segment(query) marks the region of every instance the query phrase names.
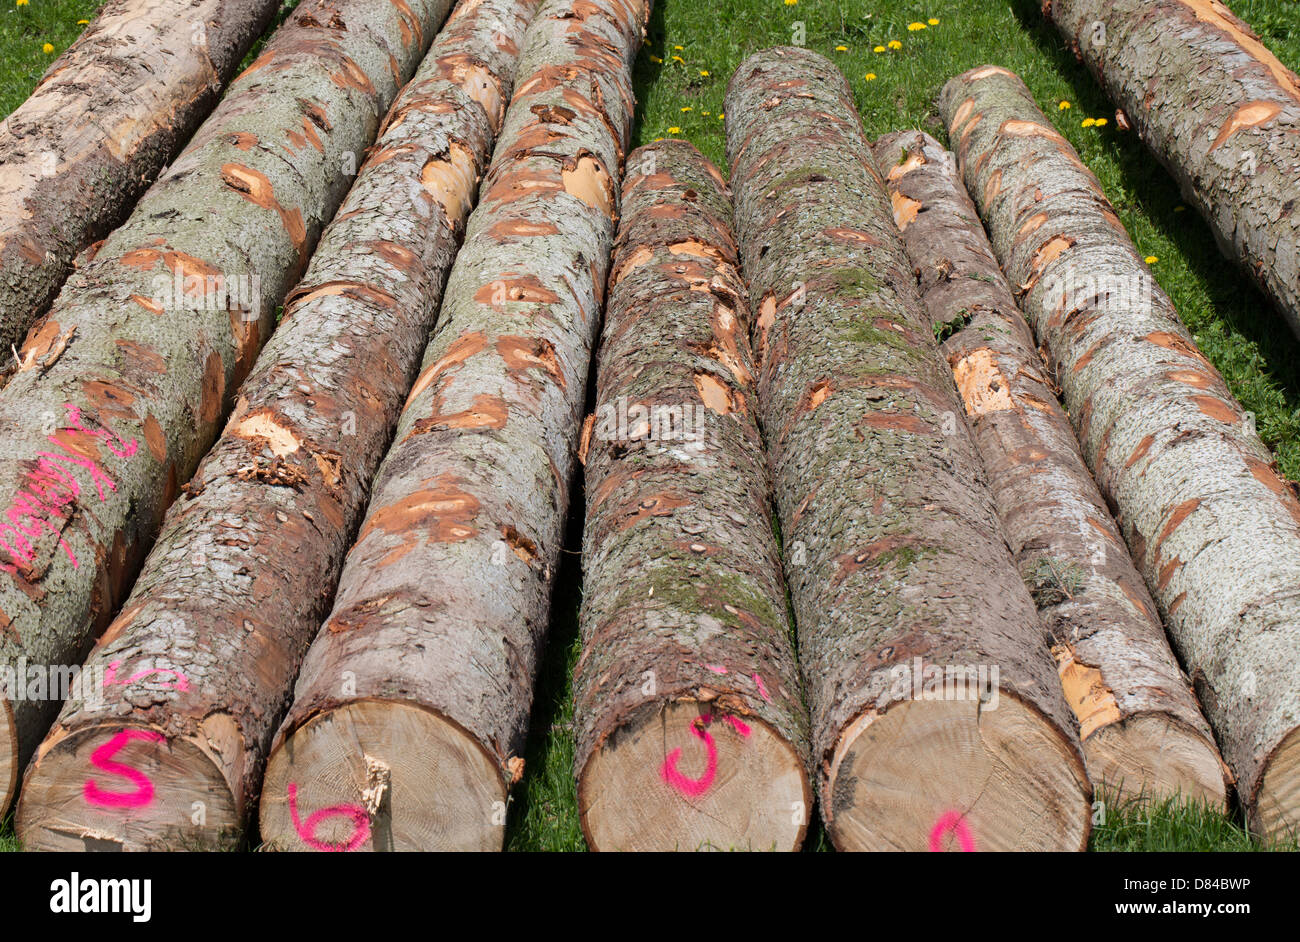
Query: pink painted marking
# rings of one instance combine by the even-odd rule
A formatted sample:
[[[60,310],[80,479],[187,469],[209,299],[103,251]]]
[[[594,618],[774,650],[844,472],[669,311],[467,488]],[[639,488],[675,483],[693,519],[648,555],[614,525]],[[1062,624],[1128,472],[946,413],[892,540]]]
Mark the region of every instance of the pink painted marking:
[[[929,851],[934,852],[940,852],[942,845],[942,838],[949,830],[955,834],[962,852],[973,852],[975,848],[974,841],[963,815],[956,811],[949,811],[940,817],[930,835],[929,842]]]
[[[728,715],[725,718],[742,737],[748,738],[751,733],[751,729],[748,725],[738,718],[734,716]]]
[[[319,810],[310,815],[305,822],[300,822],[297,804],[297,785],[291,782],[288,786],[288,800],[292,823],[300,838],[310,847],[318,851],[329,852],[352,852],[361,847],[370,838],[370,824],[368,812],[359,805],[342,804]],[[333,844],[319,840],[314,835],[321,821],[336,816],[352,817],[354,827],[350,840],[340,844]]]
[[[129,685],[143,678],[155,673],[164,673],[172,675],[177,679],[173,682],[165,682],[160,685],[165,688],[170,687],[178,691],[187,691],[189,687],[188,679],[185,674],[175,669],[157,667],[144,669],[133,674],[124,681],[117,681],[116,676],[117,668],[121,665],[121,660],[115,660],[106,668],[104,685]]]
[[[110,792],[100,789],[92,778],[86,780],[83,791],[85,800],[91,804],[109,807],[133,808],[146,806],[152,802],[154,795],[154,785],[146,775],[133,767],[112,760],[113,756],[133,739],[155,742],[165,741],[165,736],[159,732],[137,729],[127,729],[120,732],[93,752],[90,760],[94,766],[108,773],[123,776],[137,787],[133,793]]]
[[[691,779],[677,770],[676,765],[681,755],[682,749],[674,749],[666,758],[661,768],[660,773],[663,780],[675,789],[689,797],[698,797],[704,794],[711,785],[716,775],[718,760],[717,748],[712,737],[699,722],[695,721],[690,724],[691,732],[704,742],[707,752],[707,762],[704,774],[698,779]],[[702,716],[705,726],[711,718]]]
[[[753,673],[752,678],[755,682],[761,697],[767,702],[772,702],[762,679],[758,673]]]
[[[30,563],[35,557],[37,551],[29,538],[37,539],[47,531],[54,534],[74,569],[79,568],[79,561],[62,532],[71,515],[67,508],[77,502],[81,492],[80,485],[69,469],[56,463],[85,470],[95,486],[98,499],[107,500],[105,489],[117,491],[114,481],[95,460],[72,450],[54,433],[46,438],[58,451],[37,452],[38,466],[27,473],[24,482],[25,490],[19,490],[5,514],[7,522],[0,522],[0,549],[4,550],[12,561],[0,560],[0,571],[13,574],[18,571],[18,563]],[[72,403],[64,403],[68,422],[64,429],[72,429],[102,441],[111,454],[119,458],[131,458],[138,450],[138,443],[134,438],[126,442],[106,428],[90,429],[83,424],[81,410]]]
[[[717,674],[725,674],[729,672],[725,666],[715,665],[704,665],[708,670]]]

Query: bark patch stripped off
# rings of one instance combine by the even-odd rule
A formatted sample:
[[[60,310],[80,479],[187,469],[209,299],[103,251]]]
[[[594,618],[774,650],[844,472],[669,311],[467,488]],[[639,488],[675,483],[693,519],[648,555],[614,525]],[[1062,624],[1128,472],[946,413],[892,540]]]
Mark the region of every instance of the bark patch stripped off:
[[[275,326],[277,307],[304,269],[316,239],[348,190],[359,154],[372,142],[388,105],[417,65],[449,5],[448,0],[308,0],[297,7],[163,176],[144,194],[130,219],[106,239],[93,261],[73,274],[45,318],[33,327],[19,357],[33,361],[0,392],[0,612],[14,630],[0,638],[0,668],[26,658],[29,665],[76,666],[119,607],[172,501],[218,433],[232,395]],[[11,701],[17,735],[0,741],[0,754],[17,750],[23,763],[48,728],[61,698]],[[285,470],[250,471],[291,481]]]
[[[1144,142],[1178,182],[1185,199],[1206,217],[1225,256],[1236,261],[1273,301],[1300,337],[1300,106],[1300,79],[1277,60],[1256,35],[1219,0],[1046,0],[1044,10],[1115,101]]]
[[[1036,601],[1067,699],[1078,720],[1090,779],[1121,797],[1182,795],[1226,807],[1225,770],[1209,728],[1169,646],[1155,606],[1082,457],[1068,418],[1055,396],[1051,381],[961,180],[952,154],[923,131],[888,134],[875,143],[875,155],[896,207],[902,199],[920,207],[912,223],[900,226],[935,333],[947,333],[940,349],[953,369],[968,423],[990,479],[994,500],[1021,574]]]
[[[369,765],[387,768],[385,796],[364,836],[344,815],[322,822],[312,840],[377,849],[501,848],[509,784],[522,775],[521,753],[562,541],[588,375],[616,220],[617,179],[633,112],[630,63],[642,39],[649,9],[644,0],[547,0],[527,31],[515,90],[489,172],[447,285],[438,326],[377,478],[364,523],[344,566],[334,607],[304,660],[291,709],[275,739],[260,803],[261,837],[275,847],[313,848],[294,824],[303,810],[354,807],[364,802]],[[565,175],[591,164],[578,188]],[[595,181],[608,197],[591,200]]]
[[[1276,835],[1300,825],[1300,576],[1300,504],[1217,371],[1198,350],[1167,296],[1156,284],[1092,173],[1041,112],[1023,83],[1005,68],[985,67],[955,77],[944,88],[940,102],[968,191],[974,196],[1004,271],[1021,296],[1021,304],[1058,382],[1085,457],[1160,610],[1257,831]],[[999,172],[1004,185],[986,201],[986,181]]]
[[[111,0],[78,38],[50,67],[30,97],[0,124],[0,338],[0,348],[6,354],[50,303],[73,266],[74,257],[124,219],[145,187],[177,152],[201,120],[211,111],[245,53],[265,28],[278,6],[277,0]]]
[[[807,721],[787,617],[779,551],[771,526],[770,483],[757,421],[747,302],[731,227],[731,197],[715,168],[688,143],[666,142],[642,148],[629,157],[603,337],[586,465],[587,507],[581,655],[575,673],[576,773],[583,830],[593,850],[798,849],[813,801],[808,779]]]
[[[419,364],[453,258],[511,88],[522,36],[537,0],[484,0],[459,6],[415,75],[394,103],[378,140],[333,223],[326,229],[303,282],[290,294],[284,319],[244,384],[226,430],[169,516],[130,599],[87,663],[89,669],[117,667],[121,687],[111,686],[102,704],[69,701],[27,779],[17,821],[27,847],[80,847],[74,835],[88,829],[133,848],[212,846],[238,837],[255,799],[267,746],[286,705],[301,658],[325,615],[366,495]],[[125,727],[166,737],[134,747],[143,752],[172,752],[172,774],[157,804],[114,815],[82,798],[86,757]],[[204,745],[215,714],[225,715],[231,734],[218,752]],[[196,801],[208,806],[202,821],[167,815]],[[441,185],[431,192],[425,183],[437,174]],[[178,743],[195,746],[178,756]]]
[[[778,48],[747,59],[731,79],[726,110],[737,225],[756,323],[760,403],[809,698],[823,816],[837,847],[917,850],[933,847],[1083,849],[1090,827],[1089,786],[1071,715],[1043,640],[1035,607],[1011,560],[948,366],[941,360],[884,190],[844,79],[829,61],[804,49]]]

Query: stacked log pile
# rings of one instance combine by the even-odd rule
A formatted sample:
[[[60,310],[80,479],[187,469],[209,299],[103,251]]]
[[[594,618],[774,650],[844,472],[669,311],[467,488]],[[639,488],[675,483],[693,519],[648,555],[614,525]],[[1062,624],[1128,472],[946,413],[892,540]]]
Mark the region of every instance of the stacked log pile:
[[[334,607],[304,660],[292,706],[273,744],[259,809],[263,841],[281,848],[501,848],[510,784],[522,775],[522,752],[539,656],[547,627],[618,206],[618,181],[633,113],[631,66],[650,12],[646,0],[546,0],[527,33],[515,91],[481,195],[445,291],[440,321],[379,472],[364,522],[342,572]]]
[[[128,216],[137,198],[209,113],[246,52],[265,29],[279,4],[273,0],[110,0],[80,36],[48,69],[30,97],[0,124],[0,324],[0,349],[6,354],[49,305],[71,269],[74,257]]]
[[[419,364],[451,264],[511,90],[523,33],[537,6],[536,0],[484,0],[459,6],[390,111],[374,148],[289,302],[283,319],[242,388],[227,428],[168,517],[133,592],[85,666],[115,675],[101,702],[69,701],[27,775],[16,824],[28,848],[82,847],[86,833],[128,849],[213,846],[236,840],[256,801],[266,749],[286,706],[301,658],[324,617],[373,477]],[[96,753],[125,734],[134,741],[122,753],[155,792],[151,802],[124,806],[88,801],[82,790]],[[106,775],[103,787],[130,792],[129,783]]]
[[[56,668],[80,665],[92,639],[113,620],[167,509],[219,432],[233,394],[276,324],[277,306],[304,271],[318,235],[347,192],[361,152],[371,143],[398,89],[415,70],[447,11],[449,0],[310,0],[299,5],[161,178],[142,197],[134,213],[68,281],[50,311],[32,330],[19,354],[23,367],[0,393],[0,667]],[[3,700],[0,728],[0,807],[8,802],[18,770],[47,731],[59,704],[59,698]]]
[[[746,59],[731,80],[725,109],[743,267],[757,315],[753,341],[759,361],[759,397],[808,692],[822,813],[835,844],[844,849],[1021,848],[1081,850],[1090,830],[1090,790],[1073,720],[1040,633],[1036,609],[1013,563],[947,365],[941,360],[847,84],[831,62],[805,49],[779,48]]]
[[[1181,796],[1226,808],[1226,773],[1209,728],[1170,648],[1154,604],[1082,457],[1069,420],[1054,394],[1050,379],[956,168],[956,159],[928,134],[918,131],[885,135],[873,148],[934,329],[947,334],[940,349],[953,370],[972,434],[987,471],[996,505],[1021,574],[1037,604],[1067,700],[1077,717],[1091,781],[1114,798]]]
[[[1114,513],[1191,679],[1257,833],[1281,836],[1300,824],[1300,548],[1300,503],[1221,377],[1202,354],[1129,238],[1098,182],[1040,110],[1019,77],[998,66],[981,66],[953,79],[944,87],[940,104],[965,182],[980,211],[1003,269],[1021,294],[1021,303],[1060,386],[1086,460]]]

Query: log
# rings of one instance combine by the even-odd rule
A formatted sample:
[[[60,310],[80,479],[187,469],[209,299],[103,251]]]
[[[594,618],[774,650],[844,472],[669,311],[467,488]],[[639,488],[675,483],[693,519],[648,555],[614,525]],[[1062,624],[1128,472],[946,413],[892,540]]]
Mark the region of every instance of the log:
[[[260,801],[261,836],[269,847],[284,849],[501,849],[507,815],[508,785],[522,774],[522,749],[562,542],[591,358],[617,214],[617,180],[634,109],[630,65],[644,33],[650,6],[643,0],[546,0],[527,31],[514,94],[479,200],[445,290],[440,321],[375,482],[366,517],[345,564],[332,610],[306,655],[288,715],[275,736]]]
[[[372,142],[389,103],[418,64],[449,4],[448,0],[366,2],[355,0],[310,0],[298,6],[168,170],[141,199],[134,213],[68,281],[48,314],[33,327],[19,356],[26,364],[0,393],[0,667],[19,664],[73,668],[121,604],[171,502],[221,429],[232,395],[275,326],[277,306],[303,272],[320,232],[346,194],[360,152]],[[15,734],[0,743],[0,756],[17,752],[20,766],[47,731],[62,697],[7,701]]]
[[[124,220],[143,191],[211,110],[249,48],[267,26],[279,5],[277,0],[110,0],[75,42],[49,68],[30,97],[0,124],[0,320],[0,346],[5,360],[36,318],[45,312],[73,266],[75,256]]]
[[[1176,180],[1185,200],[1206,218],[1225,257],[1236,262],[1273,302],[1295,333],[1300,337],[1300,209],[1295,196],[1300,177],[1300,79],[1280,62],[1251,29],[1218,0],[1047,0],[1042,7],[1119,107],[1145,144]]]
[[[732,78],[726,99],[726,126],[742,258],[756,320],[760,405],[809,700],[823,819],[840,849],[1084,849],[1090,830],[1090,789],[1073,721],[1041,634],[1035,606],[1010,557],[978,455],[963,422],[951,372],[940,357],[847,84],[831,62],[803,48],[777,48],[746,59]]]
[[[598,363],[596,409],[588,420],[583,602],[580,614],[582,652],[574,673],[575,766],[580,817],[588,845],[597,850],[798,849],[813,804],[808,775],[808,725],[787,614],[779,549],[771,524],[771,487],[759,428],[749,337],[750,316],[731,227],[731,196],[715,167],[687,142],[667,141],[641,148],[629,156]]]
[[[69,700],[27,775],[15,823],[27,849],[82,849],[84,833],[129,850],[216,847],[238,841],[256,797],[267,748],[288,703],[297,669],[328,608],[343,559],[364,509],[366,495],[420,361],[457,246],[510,94],[520,45],[537,0],[480,0],[459,5],[413,78],[394,102],[375,145],[336,217],[323,234],[305,277],[290,296],[284,317],[244,384],[225,432],[203,462],[185,494],[173,505],[131,596],[84,666],[115,677],[100,703]],[[95,754],[125,731],[135,738],[133,768],[155,786],[155,800],[120,811],[86,799],[83,787]],[[106,777],[119,790],[130,784]]]
[[[1043,115],[1020,79],[1003,68],[984,65],[953,79],[944,87],[941,106],[966,184],[989,230],[992,244],[1060,384],[1082,451],[1156,602],[1258,834],[1279,835],[1300,824],[1300,584],[1300,504],[1218,372],[1204,357],[1132,243],[1095,177]]]
[[[939,348],[953,371],[970,431],[988,474],[995,503],[1020,573],[1035,600],[1068,702],[1078,721],[1090,780],[1112,800],[1182,796],[1226,811],[1227,773],[1189,684],[1170,648],[1155,606],[1081,454],[1067,415],[1056,398],[1050,377],[955,166],[955,157],[924,131],[887,134],[873,145],[878,168],[885,174],[893,209],[934,330],[948,334]]]

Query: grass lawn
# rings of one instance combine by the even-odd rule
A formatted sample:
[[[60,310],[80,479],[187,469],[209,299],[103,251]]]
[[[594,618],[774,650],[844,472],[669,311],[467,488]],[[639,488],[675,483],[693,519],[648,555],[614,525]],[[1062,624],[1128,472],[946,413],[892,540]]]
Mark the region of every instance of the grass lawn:
[[[1239,400],[1256,416],[1257,427],[1288,478],[1300,481],[1300,389],[1293,365],[1300,361],[1300,346],[1258,292],[1221,258],[1206,224],[1180,201],[1175,185],[1131,134],[1118,131],[1110,103],[1040,14],[1037,0],[720,0],[658,0],[635,73],[638,110],[634,144],[671,136],[690,140],[725,170],[723,100],[729,75],[746,55],[770,45],[798,42],[831,57],[850,80],[868,135],[917,126],[945,139],[934,101],[946,79],[976,65],[993,62],[1019,72],[1050,117],[1096,173],[1141,252],[1157,258],[1151,269]],[[511,850],[583,850],[572,773],[573,739],[569,679],[576,656],[581,501],[570,524],[566,562],[560,577],[551,639],[534,710],[524,781],[515,793],[506,840]],[[93,0],[0,1],[0,114],[7,114],[23,100],[50,62],[72,41],[99,4]],[[1094,831],[1093,850],[1248,850],[1258,848],[1239,826],[1239,814],[1230,818],[1196,808],[1167,806],[1114,808]],[[1227,0],[1289,67],[1300,70],[1300,4],[1293,0]],[[829,842],[815,820],[805,849],[828,850]],[[13,848],[11,825],[0,825],[0,850]],[[1105,127],[1082,127],[1088,117],[1109,117]]]

